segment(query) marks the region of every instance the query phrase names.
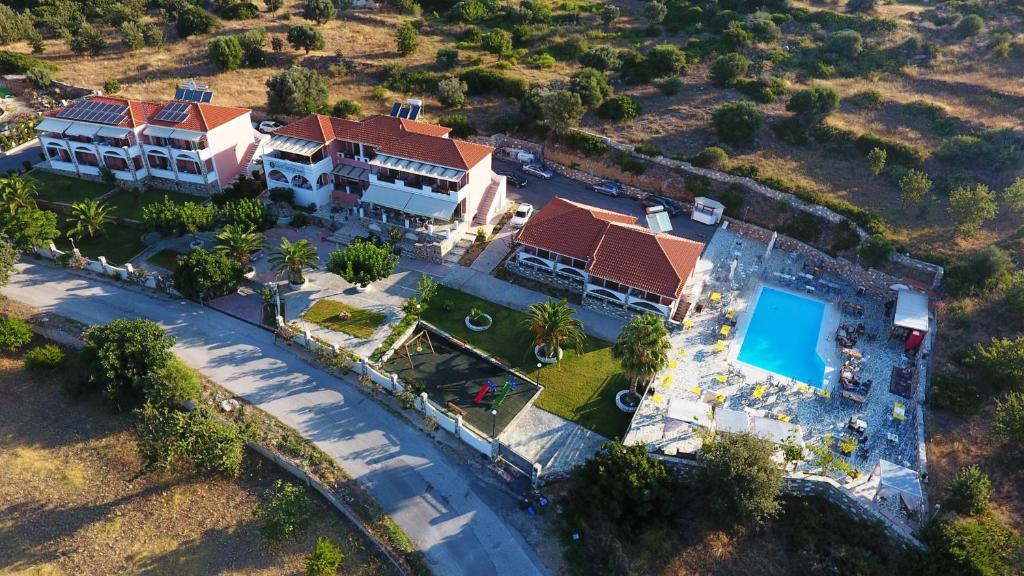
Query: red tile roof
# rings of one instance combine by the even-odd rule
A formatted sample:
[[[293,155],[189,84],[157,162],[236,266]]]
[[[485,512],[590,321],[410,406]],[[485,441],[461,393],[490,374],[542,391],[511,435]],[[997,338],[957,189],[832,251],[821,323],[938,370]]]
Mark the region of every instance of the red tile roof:
[[[325,144],[335,139],[357,142],[376,148],[378,152],[418,161],[466,170],[470,169],[493,151],[491,147],[448,138],[450,128],[382,115],[375,115],[359,121],[348,120],[321,115],[310,115],[277,130],[274,135],[288,136]]]
[[[666,234],[656,234],[641,226],[636,225],[637,218],[556,197],[533,216],[521,230],[517,238],[518,242],[587,261],[586,270],[593,275],[661,295],[679,297],[705,246],[701,243]]]
[[[144,124],[151,124],[201,132],[207,132],[241,116],[250,112],[250,109],[215,105],[203,103],[189,103],[188,116],[183,122],[174,123],[155,120],[155,116],[166,106],[172,102],[159,103],[149,102],[118,97],[100,96],[89,96],[83,99],[87,100],[128,105],[128,114],[126,120],[122,122],[121,126],[134,128]],[[78,100],[64,107],[47,111],[44,115],[55,116],[61,111],[75,107],[83,101]]]

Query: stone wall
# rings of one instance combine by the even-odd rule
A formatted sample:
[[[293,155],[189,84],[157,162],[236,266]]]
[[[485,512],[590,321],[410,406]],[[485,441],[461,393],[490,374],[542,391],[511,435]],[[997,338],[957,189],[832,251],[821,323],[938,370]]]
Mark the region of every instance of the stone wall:
[[[436,264],[444,264],[444,252],[440,243],[415,243],[413,253],[413,257],[417,259],[422,260]]]
[[[535,267],[518,263],[514,258],[510,258],[505,264],[506,268],[510,271],[527,278],[568,290],[574,293],[583,294],[584,288],[582,280],[576,280],[553,272],[549,273],[542,271]]]

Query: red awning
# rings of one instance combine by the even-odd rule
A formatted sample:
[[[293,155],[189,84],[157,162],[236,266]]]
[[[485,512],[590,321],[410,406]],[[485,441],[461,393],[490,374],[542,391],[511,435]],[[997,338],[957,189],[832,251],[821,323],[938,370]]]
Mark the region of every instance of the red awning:
[[[359,197],[355,195],[340,191],[335,190],[332,194],[332,199],[337,202],[347,205],[356,205],[359,201]]]
[[[909,334],[905,343],[905,350],[908,351],[915,349],[919,346],[923,340],[923,334],[920,332],[915,330]]]

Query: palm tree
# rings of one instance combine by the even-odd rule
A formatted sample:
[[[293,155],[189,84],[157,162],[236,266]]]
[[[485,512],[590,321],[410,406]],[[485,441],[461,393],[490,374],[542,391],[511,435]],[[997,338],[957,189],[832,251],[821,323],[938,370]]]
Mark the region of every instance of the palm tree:
[[[11,215],[23,208],[36,208],[36,203],[35,199],[38,194],[36,182],[34,179],[28,178],[16,174],[0,180],[0,196],[7,205]]]
[[[105,233],[103,229],[111,220],[109,213],[112,207],[92,199],[73,203],[68,221],[72,225],[67,233],[67,237],[76,237],[91,238]]]
[[[229,224],[224,227],[223,231],[216,235],[216,250],[225,254],[239,262],[245,271],[249,269],[253,254],[264,245],[264,238],[262,234],[256,231],[251,227],[247,227],[237,224]]]
[[[287,273],[289,284],[300,285],[305,282],[302,272],[304,268],[316,269],[316,264],[319,260],[319,256],[315,246],[307,240],[302,240],[292,243],[286,238],[282,238],[281,244],[269,257],[268,261],[279,276]]]
[[[577,350],[581,349],[586,338],[583,332],[583,324],[577,319],[573,317],[575,310],[569,307],[565,298],[557,303],[549,298],[546,302],[531,304],[528,309],[528,317],[522,322],[534,336],[533,345],[538,346],[543,345],[543,350],[549,359],[558,359],[563,345]]]
[[[635,398],[639,384],[648,382],[668,364],[668,352],[671,347],[663,318],[654,314],[647,313],[640,316],[635,316],[623,329],[613,347],[613,356],[621,361],[624,373],[630,381],[630,392]]]

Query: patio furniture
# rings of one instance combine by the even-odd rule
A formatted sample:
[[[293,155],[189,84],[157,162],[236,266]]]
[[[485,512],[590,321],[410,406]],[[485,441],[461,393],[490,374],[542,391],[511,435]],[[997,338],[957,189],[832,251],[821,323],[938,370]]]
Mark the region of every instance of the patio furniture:
[[[828,391],[822,389],[818,391],[818,396],[819,396],[826,399],[831,399],[831,393]]]
[[[752,393],[752,397],[756,399],[762,399],[767,389],[767,387],[763,385],[757,385]]]
[[[789,415],[783,414],[777,414],[777,419],[783,422],[787,423],[791,421],[791,417]]]
[[[718,292],[712,292],[710,296],[710,300],[713,302],[717,302],[721,301],[721,294]]]
[[[891,432],[887,432],[886,437],[889,442],[894,444],[898,443],[899,437],[895,434]]]
[[[899,402],[895,402],[893,408],[892,417],[897,420],[902,421],[906,420],[906,406]]]
[[[729,325],[723,325],[720,330],[719,333],[723,336],[727,337],[730,335],[731,331],[731,326]]]
[[[852,416],[848,421],[846,427],[851,430],[855,432],[860,435],[863,435],[866,431],[868,426],[866,421],[856,416]]]
[[[725,350],[727,345],[725,341],[723,340],[719,340],[715,343],[714,348],[716,352],[720,352]]]
[[[729,309],[726,314],[726,318],[731,321],[735,319],[736,313],[737,312],[733,309]]]
[[[719,382],[725,384],[728,380],[728,376],[720,374],[714,376],[714,379]]]
[[[699,397],[700,396],[702,392],[702,388],[698,386],[694,386],[690,388],[690,391],[694,393],[695,395]]]
[[[683,324],[684,328],[684,330],[688,330],[694,326],[694,322],[691,320],[685,320]]]

